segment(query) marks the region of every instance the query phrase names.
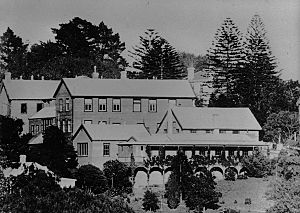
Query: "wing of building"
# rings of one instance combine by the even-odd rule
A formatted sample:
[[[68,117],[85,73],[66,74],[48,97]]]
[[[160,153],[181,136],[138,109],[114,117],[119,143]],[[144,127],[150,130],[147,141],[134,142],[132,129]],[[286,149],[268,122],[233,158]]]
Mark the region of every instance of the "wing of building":
[[[40,110],[45,107],[54,105],[55,102],[53,96],[54,92],[58,85],[59,81],[47,80],[34,80],[33,78],[30,80],[24,80],[22,79],[14,80],[10,78],[10,73],[6,73],[2,86],[0,89],[0,115],[10,116],[15,118],[19,118],[23,120],[24,124],[23,129],[26,134],[29,130],[29,124],[28,119]]]

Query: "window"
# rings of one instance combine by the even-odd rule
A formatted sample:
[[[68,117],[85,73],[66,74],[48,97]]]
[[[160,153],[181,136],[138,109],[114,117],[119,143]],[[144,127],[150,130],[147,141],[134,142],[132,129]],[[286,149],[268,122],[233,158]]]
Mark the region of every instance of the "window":
[[[199,155],[204,156],[205,156],[205,150],[200,150],[199,153]]]
[[[121,123],[117,122],[113,122],[112,125],[121,125]]]
[[[149,102],[149,112],[156,112],[157,110],[157,100],[153,99],[150,99]]]
[[[221,150],[219,149],[215,151],[215,154],[219,156],[221,155]]]
[[[68,98],[66,98],[66,104],[65,108],[66,106],[66,111],[69,111],[70,109],[70,99]]]
[[[143,151],[143,146],[141,146],[141,151]]]
[[[84,99],[84,111],[93,111],[92,108],[93,110],[92,105],[92,99]]]
[[[21,114],[27,114],[27,104],[26,103],[22,103],[21,106]]]
[[[191,133],[196,133],[198,131],[194,130],[190,130]]]
[[[206,133],[212,133],[214,131],[210,130],[206,130]]]
[[[45,129],[44,121],[41,126],[41,129],[43,133]]]
[[[59,111],[62,112],[63,110],[63,99],[59,99]]]
[[[107,121],[99,121],[98,124],[107,124]]]
[[[239,134],[239,130],[233,130],[233,132],[231,133],[235,134]]]
[[[39,133],[39,125],[36,125],[36,133]]]
[[[88,156],[88,143],[78,143],[77,146],[77,152],[78,156]]]
[[[141,99],[134,99],[133,102],[133,111],[136,112],[141,112]]]
[[[34,132],[34,125],[31,125],[31,133],[33,136]]]
[[[62,131],[65,132],[66,132],[66,121],[64,119],[62,122]]]
[[[243,150],[243,156],[248,156],[248,151],[247,150]]]
[[[226,134],[226,130],[219,130],[219,133],[222,134]]]
[[[103,112],[107,111],[107,100],[105,99],[98,99],[98,111],[105,111]]]
[[[67,132],[69,132],[70,134],[71,130],[71,120],[67,120]]]
[[[111,111],[116,112],[120,112],[121,110],[121,103],[120,99],[113,99],[112,102],[113,106],[113,110]]]
[[[37,103],[37,112],[41,110],[43,107],[43,103]]]
[[[104,143],[103,146],[103,156],[109,156],[110,154],[110,144],[108,143]]]
[[[164,133],[168,133],[167,129],[164,129]]]
[[[92,124],[92,120],[84,120],[84,124]]]

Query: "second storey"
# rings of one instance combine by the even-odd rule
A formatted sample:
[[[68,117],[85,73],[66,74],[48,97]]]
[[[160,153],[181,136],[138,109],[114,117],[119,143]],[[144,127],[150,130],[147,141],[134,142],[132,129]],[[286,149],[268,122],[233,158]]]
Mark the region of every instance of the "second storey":
[[[72,134],[81,124],[96,124],[100,123],[109,124],[143,124],[151,134],[155,132],[163,116],[170,105],[186,107],[193,106],[193,102],[195,97],[193,92],[188,82],[184,80],[140,80],[118,79],[104,79],[76,78],[74,79],[63,79],[59,85],[54,95],[56,102],[56,109],[58,124],[62,129],[69,129]]]

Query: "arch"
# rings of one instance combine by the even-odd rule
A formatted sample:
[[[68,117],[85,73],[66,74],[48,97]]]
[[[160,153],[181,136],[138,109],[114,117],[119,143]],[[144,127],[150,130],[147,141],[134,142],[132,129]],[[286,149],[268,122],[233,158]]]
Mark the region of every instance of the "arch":
[[[149,174],[150,174],[155,171],[157,171],[161,173],[162,175],[163,173],[163,169],[159,167],[152,167],[149,172]]]
[[[201,172],[205,172],[209,170],[207,168],[202,166],[203,167],[199,167],[195,169],[194,173]]]
[[[134,171],[134,177],[136,177],[137,173],[141,171],[146,173],[148,176],[148,170],[144,167],[137,167]]]
[[[211,173],[216,171],[221,173],[223,175],[224,174],[223,170],[219,167],[212,167],[210,170]]]
[[[171,167],[167,167],[164,171],[164,173],[171,172],[173,171],[173,168]]]
[[[244,167],[242,168],[241,168],[238,174],[241,174],[247,172],[245,173],[249,174],[249,170],[245,167]]]
[[[229,169],[231,169],[237,174],[235,175],[239,174],[237,169],[236,168],[231,166],[232,167],[227,167],[225,170],[225,171],[224,175],[228,170]]]

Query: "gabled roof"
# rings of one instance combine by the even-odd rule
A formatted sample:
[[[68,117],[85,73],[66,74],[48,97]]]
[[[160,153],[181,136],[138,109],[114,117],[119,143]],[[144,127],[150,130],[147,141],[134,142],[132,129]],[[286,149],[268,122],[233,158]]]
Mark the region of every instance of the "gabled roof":
[[[41,132],[39,133],[35,136],[29,140],[28,144],[31,145],[43,144],[43,135]]]
[[[177,145],[198,145],[203,146],[207,145],[216,146],[221,146],[225,145],[234,146],[264,146],[268,145],[264,142],[257,141],[252,137],[248,135],[238,134],[237,135],[233,134],[203,134],[181,133],[175,134],[157,134],[145,137],[140,138],[136,140],[132,140],[127,142],[122,142],[118,145]]]
[[[4,81],[4,86],[8,94],[9,99],[13,100],[18,99],[24,100],[27,99],[35,100],[38,99],[52,99],[55,91],[58,85],[59,81],[49,80],[8,80]]]
[[[95,96],[118,97],[151,97],[156,98],[160,97],[181,98],[195,98],[194,93],[188,81],[186,80],[157,80],[135,79],[102,79],[80,78],[64,78],[60,84],[64,83],[72,96],[82,97],[87,96],[91,97]],[[55,96],[60,88],[58,87],[54,95]]]
[[[205,107],[173,107],[172,110],[173,114],[183,129],[218,129],[241,130],[261,130],[261,127],[252,113],[249,108],[227,108]]]
[[[29,119],[33,119],[48,118],[52,118],[56,117],[56,112],[55,107],[46,107],[42,109],[32,116],[33,117],[27,118]]]
[[[150,135],[149,133],[146,129],[143,124],[129,125],[116,125],[96,124],[82,124],[75,133],[73,138],[75,139],[79,131],[83,129],[92,141],[100,141],[109,140],[113,141],[128,140],[132,137],[137,138],[148,136]]]

